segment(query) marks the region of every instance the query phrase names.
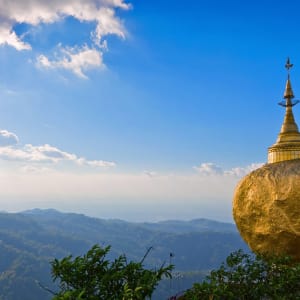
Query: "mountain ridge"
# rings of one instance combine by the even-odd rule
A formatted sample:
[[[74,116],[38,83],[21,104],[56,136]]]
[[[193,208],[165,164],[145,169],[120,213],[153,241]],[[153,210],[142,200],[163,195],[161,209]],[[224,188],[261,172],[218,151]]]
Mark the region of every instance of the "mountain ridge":
[[[241,239],[234,225],[229,223],[229,230],[224,230],[224,223],[205,219],[198,219],[190,221],[166,221],[154,223],[135,223],[119,220],[110,219],[106,220],[86,216],[82,214],[60,212],[52,209],[44,210],[36,209],[19,213],[0,213],[0,299],[11,300],[30,300],[34,299],[45,300],[51,299],[49,295],[34,282],[39,281],[55,290],[55,286],[51,281],[49,261],[69,255],[77,256],[85,253],[94,244],[105,246],[111,245],[111,250],[108,258],[112,259],[117,256],[125,253],[129,260],[139,261],[150,247],[154,248],[145,259],[146,267],[155,267],[169,260],[169,253],[175,253],[172,262],[176,267],[176,272],[189,273],[194,272],[200,274],[219,265],[229,253],[240,248],[247,249],[246,245]],[[159,297],[155,299],[164,299]]]

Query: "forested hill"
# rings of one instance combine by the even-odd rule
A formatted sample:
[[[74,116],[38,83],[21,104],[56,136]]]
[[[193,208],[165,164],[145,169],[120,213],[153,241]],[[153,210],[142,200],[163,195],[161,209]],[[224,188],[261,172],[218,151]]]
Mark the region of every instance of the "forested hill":
[[[88,217],[80,214],[62,213],[52,209],[46,210],[36,209],[19,213],[0,213],[0,299],[13,300],[51,299],[51,295],[40,288],[38,282],[55,290],[51,282],[51,278],[49,261],[71,254],[76,256],[85,253],[92,245],[97,243],[103,246],[112,245],[111,255],[115,256],[125,253],[129,259],[138,260],[142,258],[149,247],[154,247],[145,261],[149,266],[156,266],[169,261],[169,253],[175,253],[172,262],[176,267],[176,272],[190,272],[210,269],[218,266],[230,252],[240,248],[246,249],[245,245],[239,236],[234,225],[227,223],[221,223],[205,219],[200,219],[189,221],[168,221],[156,223],[132,223],[119,220],[106,220]]]

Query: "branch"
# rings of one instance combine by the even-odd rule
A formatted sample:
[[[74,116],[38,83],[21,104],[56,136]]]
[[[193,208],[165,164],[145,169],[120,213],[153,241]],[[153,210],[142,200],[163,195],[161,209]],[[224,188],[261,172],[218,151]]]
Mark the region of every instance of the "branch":
[[[153,246],[152,246],[148,248],[145,254],[140,263],[143,264],[144,261],[150,252],[152,249],[153,251]]]
[[[42,284],[42,283],[37,280],[35,280],[36,284],[41,288],[46,291],[52,294],[53,295],[57,296],[58,294],[54,292],[50,289]]]

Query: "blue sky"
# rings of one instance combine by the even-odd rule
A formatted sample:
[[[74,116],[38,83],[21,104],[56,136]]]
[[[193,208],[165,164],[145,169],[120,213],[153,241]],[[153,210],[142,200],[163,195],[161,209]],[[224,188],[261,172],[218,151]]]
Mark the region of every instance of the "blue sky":
[[[295,96],[300,95],[300,76],[299,3],[295,1],[167,1],[71,0],[67,1],[13,0],[8,3],[0,0],[0,174],[3,184],[0,194],[2,208],[11,211],[37,207],[53,207],[69,211],[77,211],[101,217],[137,220],[155,220],[171,218],[187,219],[197,217],[207,217],[223,220],[231,220],[231,200],[235,185],[242,176],[266,161],[268,147],[275,142],[285,112],[276,104],[282,99],[286,78],[285,62],[288,55],[295,66],[290,73]],[[295,120],[300,120],[299,107],[294,108]]]

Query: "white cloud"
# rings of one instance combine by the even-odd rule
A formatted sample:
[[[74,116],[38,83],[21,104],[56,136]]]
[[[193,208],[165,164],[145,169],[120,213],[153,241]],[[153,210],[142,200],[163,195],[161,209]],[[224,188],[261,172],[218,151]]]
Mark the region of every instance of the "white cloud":
[[[32,47],[28,44],[22,41],[10,27],[6,27],[5,24],[0,27],[0,45],[3,44],[1,45],[5,44],[11,46],[20,51],[23,50],[30,50],[31,48]]]
[[[195,171],[196,169],[198,173],[202,175],[218,175],[223,173],[223,172],[222,168],[213,163],[202,163],[200,166],[196,167],[194,167]]]
[[[75,161],[80,165],[85,165],[94,167],[107,168],[114,167],[117,165],[113,162],[111,162],[100,160],[87,160],[84,158],[80,158]]]
[[[262,163],[253,163],[247,166],[243,167],[235,167],[228,170],[224,170],[219,166],[213,163],[203,163],[199,166],[193,168],[201,175],[204,176],[232,176],[237,177],[239,178],[244,176],[254,170],[262,166],[264,164]]]
[[[126,34],[125,28],[121,20],[116,16],[115,12],[117,8],[125,10],[130,9],[131,5],[126,3],[122,0],[66,0],[68,1],[54,0],[49,1],[41,0],[0,0],[0,45],[9,45],[20,51],[23,50],[29,50],[34,46],[22,40],[22,36],[18,36],[14,29],[15,24],[27,24],[33,26],[37,26],[40,24],[51,24],[59,21],[67,17],[72,17],[82,22],[88,22],[95,23],[94,29],[91,33],[91,42],[95,45],[91,47],[79,45],[75,48],[62,47],[62,58],[58,60],[51,60],[42,53],[38,59],[38,63],[40,67],[53,68],[64,68],[73,72],[79,77],[86,78],[83,71],[92,67],[104,67],[102,59],[103,48],[107,49],[104,37],[108,35],[115,35],[121,38],[125,38]]]
[[[61,49],[61,53],[60,53],[62,57],[55,60],[51,61],[44,55],[40,55],[37,59],[37,66],[45,68],[60,68],[72,71],[75,74],[79,77],[87,79],[87,77],[84,73],[84,71],[90,69],[100,67],[105,67],[102,57],[102,53],[95,49],[91,49],[86,46],[82,47],[84,48],[79,49],[75,48],[71,48]]]
[[[13,133],[6,130],[0,130],[0,159],[4,160],[20,162],[42,163],[55,164],[61,162],[65,162],[69,161],[74,163],[79,166],[89,166],[94,167],[107,168],[114,167],[116,163],[100,160],[88,160],[82,157],[77,157],[77,155],[63,151],[55,147],[48,144],[43,145],[39,146],[34,146],[31,144],[26,144],[23,146],[17,144],[19,140],[16,134]]]
[[[56,163],[63,160],[75,160],[77,159],[76,155],[65,152],[58,149],[47,144],[40,146],[34,146],[30,144],[26,144],[25,146],[21,147],[12,147],[10,146],[0,147],[0,158],[5,160],[18,161],[42,162],[49,163]]]
[[[6,130],[0,130],[0,147],[6,146],[10,146],[15,145],[17,144],[19,140],[17,136],[13,133]]]
[[[115,16],[115,8],[129,9],[131,6],[123,1],[105,0],[104,1],[98,0],[69,0],[65,1],[57,0],[48,1],[40,0],[12,0],[8,1],[4,0],[0,0],[0,11],[2,27],[6,24],[6,29],[9,25],[12,32],[13,25],[17,23],[26,23],[34,26],[43,23],[54,23],[68,16],[71,16],[81,21],[96,22],[96,27],[95,31],[99,39],[108,34],[113,34],[124,37],[125,31],[121,21]]]
[[[25,153],[29,155],[31,161],[35,161],[40,162],[47,161],[51,162],[56,163],[62,160],[71,161],[75,161],[77,160],[77,156],[75,154],[71,154],[63,151],[55,147],[51,146],[47,144],[40,146],[34,146],[30,144],[26,144],[23,149]]]
[[[262,163],[253,163],[245,167],[237,167],[233,168],[230,170],[224,172],[225,174],[232,175],[238,177],[242,177],[246,175],[252,171],[259,168],[264,164]]]

